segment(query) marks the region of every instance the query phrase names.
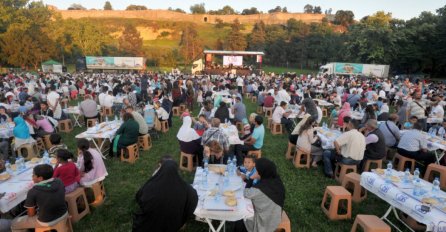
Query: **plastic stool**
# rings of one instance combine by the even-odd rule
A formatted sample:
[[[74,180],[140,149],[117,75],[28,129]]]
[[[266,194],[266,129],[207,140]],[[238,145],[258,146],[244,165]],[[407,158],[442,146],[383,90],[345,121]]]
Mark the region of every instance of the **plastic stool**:
[[[39,152],[40,155],[42,152],[46,150],[45,145],[45,144],[42,138],[41,139],[40,137],[36,139],[36,142]]]
[[[397,153],[396,153],[393,159],[393,163],[396,170],[401,171],[405,171],[405,168],[408,161],[410,165],[410,172],[413,173],[415,168],[415,160],[410,158],[405,157]]]
[[[247,155],[252,155],[256,157],[256,159],[257,159],[261,158],[262,154],[261,155],[261,150],[250,150],[252,151],[248,151]]]
[[[351,217],[351,194],[344,188],[340,186],[327,186],[324,195],[321,205],[321,207],[323,211],[327,216],[330,220],[335,220],[350,219]],[[340,207],[340,201],[342,200],[346,200],[347,202],[347,207],[346,211],[348,211],[344,214],[341,214],[338,212]],[[328,199],[329,196],[331,199],[328,209],[325,205]]]
[[[288,146],[287,151],[285,155],[285,158],[288,160],[292,160],[294,156],[293,157],[295,147],[297,146],[295,145],[290,142],[288,142]]]
[[[139,136],[138,139],[138,143],[139,149],[141,149],[145,151],[150,149],[152,146],[151,138],[149,134],[147,134],[145,135]]]
[[[267,118],[267,129],[271,129],[272,125],[272,121],[273,123],[272,118]]]
[[[263,115],[263,107],[261,106],[257,106],[256,113],[259,115]]]
[[[335,178],[339,183],[343,183],[342,182],[345,175],[351,172],[357,172],[357,165],[348,165],[341,163],[338,162],[336,165],[335,174]]]
[[[361,171],[366,172],[367,172],[371,171],[372,167],[371,166],[372,164],[376,164],[376,169],[380,169],[382,168],[383,160],[384,159],[376,160],[372,160],[368,159],[365,163],[363,170]]]
[[[238,121],[236,123],[236,127],[239,133],[242,133],[243,131],[243,123]]]
[[[324,117],[328,117],[328,112],[327,108],[322,108],[322,116]]]
[[[121,149],[121,158],[120,156],[121,161],[126,162],[132,163],[133,164],[139,157],[139,149],[138,144],[133,144],[128,146],[124,149]],[[126,157],[127,156],[129,157]]]
[[[113,111],[111,107],[102,107],[101,110],[103,115],[106,116],[114,116]]]
[[[66,119],[64,120],[60,120],[58,123],[58,127],[60,132],[64,132],[68,133],[72,131],[73,129],[73,125],[70,119]]]
[[[53,145],[50,140],[50,135],[45,135],[44,134],[43,139],[45,146],[46,150],[49,150]]]
[[[433,182],[435,174],[436,173],[438,173],[440,184],[440,188],[445,189],[446,189],[446,167],[441,165],[435,164],[431,163],[433,164],[429,164],[426,171],[423,179],[429,182]]]
[[[181,104],[180,107],[180,114],[184,112],[185,112],[185,111],[187,108],[185,104]]]
[[[283,129],[282,124],[278,123],[272,123],[271,127],[271,131],[272,135],[276,135],[283,134]]]
[[[358,203],[366,199],[367,195],[367,190],[360,185],[360,180],[361,176],[358,173],[352,172],[344,176],[344,178],[342,182],[342,186],[350,192],[351,192],[352,196],[352,201]]]
[[[273,107],[268,107],[270,108],[266,107],[264,109],[265,112],[265,116],[269,118],[272,118],[273,111]]]
[[[162,133],[167,133],[169,130],[168,121],[166,120],[164,121],[160,121],[161,125],[161,129]]]
[[[294,162],[293,162],[295,167],[298,168],[310,168],[311,160],[311,155],[305,153],[299,149],[296,149],[296,154],[294,157]]]
[[[391,232],[391,228],[382,220],[376,216],[374,215],[357,215],[352,228],[350,232],[355,232],[357,231],[357,227],[360,226],[363,230],[361,231],[368,232]]]
[[[194,157],[196,156],[192,154],[186,154],[188,153],[181,152],[180,157],[180,169],[186,171],[193,172],[198,164],[198,158]],[[194,164],[194,159],[196,160],[195,165]]]
[[[258,102],[257,101],[257,97],[256,96],[252,96],[251,98],[251,102],[254,103]]]
[[[71,217],[71,222],[74,223],[78,222],[81,219],[85,216],[90,213],[90,211],[84,188],[80,187],[78,188],[72,192],[65,195],[65,200],[67,203],[68,207],[68,211]]]
[[[31,160],[33,158],[37,157],[39,154],[39,149],[37,145],[37,143],[33,142],[35,143],[31,143],[23,144],[17,148],[17,152],[19,156],[21,156],[27,160]],[[22,151],[26,149],[26,157],[25,154],[24,156],[25,152]]]
[[[98,122],[98,119],[97,118],[93,118],[91,119],[87,119],[87,128],[90,128],[95,126],[96,122]]]
[[[290,220],[288,216],[285,211],[283,211],[282,210],[281,221],[277,229],[275,230],[277,231],[284,230],[286,232],[291,232],[291,225]]]
[[[177,107],[173,107],[172,110],[174,116],[180,116],[181,115],[180,111],[180,107],[176,106]]]
[[[97,207],[103,204],[104,201],[106,197],[105,188],[103,181],[99,181],[95,183],[91,186],[94,196],[94,200],[93,202],[89,202],[89,205],[93,207]]]
[[[66,216],[67,215],[68,216],[64,217],[55,224],[50,226],[46,227],[35,228],[35,232],[46,232],[55,230],[58,232],[73,232],[73,230],[70,217],[67,212]]]

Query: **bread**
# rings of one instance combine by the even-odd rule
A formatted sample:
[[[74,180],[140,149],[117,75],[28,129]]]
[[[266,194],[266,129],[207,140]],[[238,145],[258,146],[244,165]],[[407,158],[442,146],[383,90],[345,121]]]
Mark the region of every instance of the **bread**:
[[[55,158],[51,158],[50,163],[53,164],[57,164],[57,159]]]
[[[237,199],[233,197],[228,197],[227,199],[226,197],[225,204],[227,205],[233,207],[231,206],[236,206],[237,204]]]
[[[209,196],[215,196],[217,192],[217,190],[213,189],[215,190],[211,190],[209,193]]]
[[[1,173],[0,176],[0,181],[4,181],[10,178],[10,175],[9,174],[5,172],[6,173]]]
[[[384,169],[378,169],[380,168],[376,169],[375,168],[375,173],[377,173],[378,175],[382,175],[386,172],[385,171]]]
[[[437,204],[438,202],[438,200],[434,198],[428,197],[430,198],[424,198],[420,201],[424,204]]]
[[[392,182],[400,182],[401,179],[400,178],[396,176],[392,176],[391,179]]]
[[[34,159],[33,157],[30,161],[30,162],[36,164],[34,163],[39,163],[41,159],[36,157]]]
[[[235,195],[234,191],[226,190],[228,191],[224,191],[223,196],[230,197],[234,197]]]

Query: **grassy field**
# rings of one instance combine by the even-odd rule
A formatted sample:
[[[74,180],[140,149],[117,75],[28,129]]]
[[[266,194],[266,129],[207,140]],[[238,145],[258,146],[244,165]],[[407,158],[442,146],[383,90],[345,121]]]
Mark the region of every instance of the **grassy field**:
[[[357,214],[366,214],[383,215],[388,206],[382,200],[370,193],[365,201],[359,204],[353,203],[353,220],[331,221],[327,219],[320,207],[325,187],[331,185],[339,185],[335,180],[324,178],[321,167],[314,169],[296,169],[290,161],[285,160],[285,153],[287,146],[287,135],[272,135],[267,130],[262,151],[262,156],[273,160],[276,164],[286,188],[285,210],[289,216],[292,224],[292,231],[349,231]],[[150,177],[160,157],[166,154],[170,154],[178,160],[180,152],[176,134],[181,124],[178,117],[174,117],[174,126],[165,134],[161,134],[160,138],[153,141],[153,146],[150,151],[142,152],[139,160],[133,165],[121,162],[117,159],[109,159],[105,161],[109,175],[105,181],[107,197],[103,205],[95,209],[86,217],[73,226],[75,231],[96,232],[121,231],[131,231],[132,215],[137,206],[134,200],[135,193]],[[208,231],[208,225],[191,219],[187,224],[184,231],[193,232]],[[77,128],[72,132],[63,136],[64,141],[72,151],[75,151],[75,135],[83,131],[83,128]],[[181,172],[182,176],[191,184],[193,180],[193,173]],[[254,112],[256,106],[246,100],[247,112]]]

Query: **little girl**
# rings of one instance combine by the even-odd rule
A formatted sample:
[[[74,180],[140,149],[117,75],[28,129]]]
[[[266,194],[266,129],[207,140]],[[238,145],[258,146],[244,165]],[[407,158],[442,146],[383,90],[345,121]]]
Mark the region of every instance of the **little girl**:
[[[69,160],[73,158],[73,154],[69,151],[66,149],[59,149],[57,152],[57,161],[56,167],[54,171],[53,178],[58,178],[64,183],[65,189],[65,194],[67,194],[74,191],[78,186],[79,188],[80,174],[78,168],[77,168],[75,163]]]

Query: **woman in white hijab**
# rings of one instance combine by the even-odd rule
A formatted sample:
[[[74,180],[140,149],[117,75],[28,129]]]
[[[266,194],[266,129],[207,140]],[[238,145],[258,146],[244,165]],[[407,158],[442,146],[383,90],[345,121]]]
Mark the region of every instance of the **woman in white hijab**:
[[[190,116],[184,116],[183,119],[183,123],[178,132],[177,137],[179,141],[180,147],[181,152],[185,152],[184,153],[196,155],[200,164],[203,158],[203,148],[201,144],[201,138],[197,133],[191,126],[192,126],[192,120]]]

